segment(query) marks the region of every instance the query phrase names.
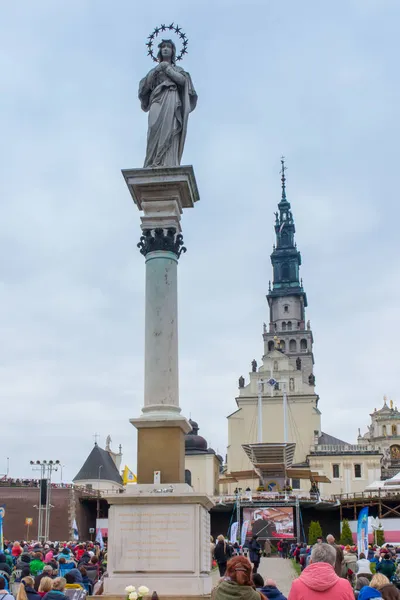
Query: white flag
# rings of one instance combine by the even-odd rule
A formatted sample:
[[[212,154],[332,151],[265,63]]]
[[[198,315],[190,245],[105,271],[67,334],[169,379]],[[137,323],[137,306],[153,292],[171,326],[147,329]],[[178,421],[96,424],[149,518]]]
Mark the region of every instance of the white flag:
[[[248,529],[250,522],[251,521],[247,520],[242,523],[241,537],[241,544],[243,547],[246,541],[246,540]]]
[[[104,543],[102,533],[100,528],[97,529],[96,538],[95,542],[99,543],[101,550],[105,549],[104,548]]]
[[[231,526],[230,537],[230,541],[231,543],[235,543],[237,541],[238,523],[239,522],[233,522]]]
[[[78,541],[79,540],[79,536],[77,524],[76,520],[74,517],[73,524],[73,534],[74,540]]]

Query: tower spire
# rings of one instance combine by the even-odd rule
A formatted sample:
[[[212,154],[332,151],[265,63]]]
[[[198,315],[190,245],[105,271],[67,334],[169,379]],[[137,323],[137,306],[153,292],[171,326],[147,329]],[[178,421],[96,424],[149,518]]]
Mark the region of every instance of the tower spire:
[[[281,156],[280,160],[281,164],[281,198],[278,204],[278,210],[275,214],[275,225],[274,225],[276,240],[271,256],[271,260],[273,268],[273,280],[272,291],[268,294],[274,296],[278,295],[281,296],[297,294],[304,297],[304,306],[308,306],[305,294],[300,281],[299,268],[301,264],[301,256],[295,241],[295,225],[290,203],[286,195],[286,170],[285,157]],[[304,321],[303,314],[299,320]]]
[[[281,173],[282,193],[282,197],[281,195],[282,200],[286,200],[286,183],[285,170],[286,172],[287,168],[285,165],[285,158],[282,154],[281,159],[281,169],[280,173]]]

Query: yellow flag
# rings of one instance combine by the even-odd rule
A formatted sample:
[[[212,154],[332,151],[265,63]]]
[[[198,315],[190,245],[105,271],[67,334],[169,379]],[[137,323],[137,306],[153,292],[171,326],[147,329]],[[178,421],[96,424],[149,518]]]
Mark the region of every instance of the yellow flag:
[[[137,477],[125,464],[125,467],[123,473],[123,484],[125,485],[128,483],[137,483]]]

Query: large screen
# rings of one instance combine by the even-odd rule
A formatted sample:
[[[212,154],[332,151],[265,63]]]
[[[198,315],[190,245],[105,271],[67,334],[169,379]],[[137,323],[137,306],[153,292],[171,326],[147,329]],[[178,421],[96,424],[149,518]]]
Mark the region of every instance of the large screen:
[[[244,523],[248,522],[246,538],[250,539],[253,535],[257,535],[261,539],[273,539],[294,538],[293,507],[259,507],[257,508],[243,508],[243,519]]]

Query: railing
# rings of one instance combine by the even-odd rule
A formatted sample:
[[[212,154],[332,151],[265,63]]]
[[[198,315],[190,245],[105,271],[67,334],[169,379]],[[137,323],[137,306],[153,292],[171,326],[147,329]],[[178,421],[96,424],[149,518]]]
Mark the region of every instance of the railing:
[[[32,480],[26,479],[22,480],[18,479],[0,479],[0,487],[9,487],[28,488],[26,487],[35,488],[40,488],[40,480]],[[53,488],[70,488],[74,487],[73,484],[63,483],[52,483],[51,486]]]
[[[113,495],[118,494],[125,493],[125,489],[101,489],[79,486],[74,485],[73,488],[78,492],[91,497],[100,497]]]
[[[81,493],[88,495],[97,497],[100,492],[100,496],[115,494],[124,492],[124,489],[101,489],[78,486],[71,483],[51,483],[51,489],[73,489]],[[40,481],[38,480],[0,479],[0,487],[6,488],[10,487],[15,488],[34,488],[39,489],[40,485]]]
[[[347,500],[351,501],[358,500],[370,500],[384,498],[395,498],[398,500],[400,497],[400,490],[397,491],[386,488],[380,488],[376,490],[343,494],[335,494],[333,497],[337,500],[342,501]]]
[[[241,503],[267,500],[272,501],[283,501],[287,500],[292,501],[303,500],[301,501],[315,502],[319,501],[335,503],[337,500],[331,496],[323,496],[319,494],[312,493],[308,493],[298,490],[292,490],[285,493],[283,492],[245,492],[239,495],[239,499]],[[213,500],[218,503],[235,503],[238,495],[232,494],[222,494],[213,497]]]

